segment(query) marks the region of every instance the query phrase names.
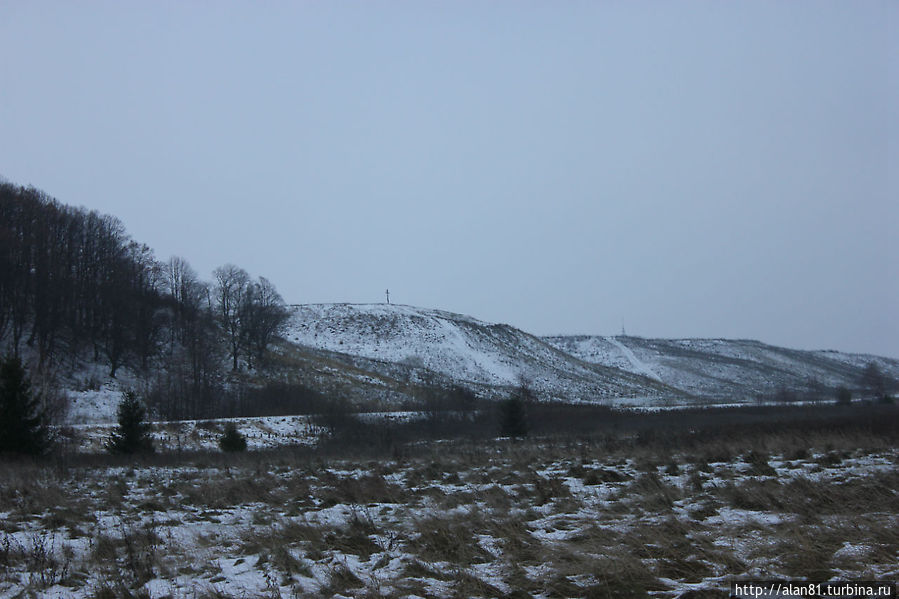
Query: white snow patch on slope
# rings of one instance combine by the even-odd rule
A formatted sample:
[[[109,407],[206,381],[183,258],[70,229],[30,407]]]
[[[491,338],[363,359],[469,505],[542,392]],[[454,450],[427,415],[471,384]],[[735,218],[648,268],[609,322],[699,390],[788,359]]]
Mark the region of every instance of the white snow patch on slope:
[[[636,355],[626,346],[620,341],[614,337],[606,337],[607,341],[617,347],[624,355],[630,363],[632,367],[631,371],[656,380],[661,380],[659,376],[650,368],[645,363],[638,359]]]

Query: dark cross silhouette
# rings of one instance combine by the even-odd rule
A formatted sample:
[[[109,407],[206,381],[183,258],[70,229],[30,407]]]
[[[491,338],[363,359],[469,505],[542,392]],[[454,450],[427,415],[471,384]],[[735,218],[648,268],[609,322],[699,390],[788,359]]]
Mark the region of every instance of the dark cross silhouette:
[[[385,292],[386,296],[387,304],[390,304],[389,295],[389,290],[388,288]]]

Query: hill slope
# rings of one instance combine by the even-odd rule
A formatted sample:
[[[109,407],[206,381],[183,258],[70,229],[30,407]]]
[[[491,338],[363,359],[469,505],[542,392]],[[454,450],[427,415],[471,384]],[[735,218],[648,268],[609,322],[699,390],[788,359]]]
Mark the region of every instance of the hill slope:
[[[633,337],[565,336],[539,338],[508,325],[488,323],[463,315],[402,305],[317,304],[292,306],[284,337],[275,343],[267,368],[243,374],[252,385],[272,381],[303,384],[331,397],[344,398],[362,409],[390,409],[424,397],[430,387],[466,386],[486,398],[504,398],[524,378],[542,399],[630,406],[645,406],[743,402],[771,398],[783,388],[803,395],[813,391],[816,399],[832,397],[832,389],[840,385],[859,390],[864,369],[872,361],[892,380],[899,380],[899,360],[874,356],[825,351],[804,351],[775,347],[755,341],[711,339],[656,340]],[[80,364],[62,382],[72,401],[68,423],[111,423],[122,389],[142,386],[139,377],[126,368],[117,379],[110,379],[104,364]]]
[[[507,325],[486,323],[463,315],[402,305],[370,304],[315,304],[291,306],[291,316],[284,336],[288,342],[306,348],[364,358],[366,368],[377,370],[379,362],[384,368],[398,364],[407,368],[411,377],[434,377],[439,381],[472,386],[489,395],[502,394],[525,378],[542,398],[589,402],[626,398],[677,398],[685,394],[638,374],[599,364],[590,364],[554,347],[543,340]]]
[[[803,393],[830,394],[830,390],[841,385],[851,388],[859,388],[865,367],[873,361],[885,375],[899,381],[899,360],[867,355],[827,351],[802,351],[772,346],[757,341],[713,339],[686,339],[666,340],[621,336],[612,337],[590,336],[557,336],[543,338],[551,345],[582,360],[645,375],[699,397],[715,400],[745,401],[772,396],[782,389]]]

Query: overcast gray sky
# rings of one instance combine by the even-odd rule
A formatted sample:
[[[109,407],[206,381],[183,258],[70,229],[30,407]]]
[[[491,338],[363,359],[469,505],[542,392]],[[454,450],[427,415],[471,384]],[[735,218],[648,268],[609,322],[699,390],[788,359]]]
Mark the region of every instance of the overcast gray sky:
[[[899,118],[899,2],[730,2],[34,2],[0,0],[0,174],[15,183],[36,185],[61,201],[114,214],[162,259],[181,254],[208,280],[214,267],[230,261],[273,281],[288,302],[379,302],[389,286],[394,301],[455,311],[541,333],[620,333],[665,337],[705,336],[751,338],[793,347],[872,352],[899,357]]]

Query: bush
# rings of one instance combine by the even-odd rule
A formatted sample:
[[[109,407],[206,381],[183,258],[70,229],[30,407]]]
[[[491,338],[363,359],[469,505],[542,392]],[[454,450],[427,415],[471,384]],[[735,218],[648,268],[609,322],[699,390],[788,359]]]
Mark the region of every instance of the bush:
[[[532,392],[522,385],[511,397],[499,403],[499,413],[500,435],[506,437],[510,437],[517,438],[526,437],[530,429],[528,413],[528,404],[533,396]]]
[[[45,453],[49,445],[49,436],[46,415],[31,392],[31,383],[19,357],[8,357],[0,365],[0,454],[5,452],[38,455]]]
[[[350,428],[353,428],[358,422],[354,415],[354,409],[351,403],[347,400],[343,398],[329,398],[325,404],[321,407],[321,411],[310,418],[311,422],[317,426],[325,429],[332,435]]]
[[[836,394],[837,403],[843,405],[850,405],[852,398],[852,394],[850,390],[845,386],[837,387]]]
[[[107,443],[106,447],[110,453],[119,454],[151,453],[155,451],[150,433],[150,426],[145,421],[145,410],[134,392],[129,390],[124,392],[122,400],[118,407],[118,425],[112,436]]]
[[[233,421],[226,424],[224,432],[222,436],[219,440],[219,445],[222,450],[226,452],[236,452],[245,451],[247,447],[247,442],[246,438],[237,428]]]
[[[875,362],[869,362],[862,374],[860,381],[865,389],[872,395],[879,398],[885,395],[887,388],[887,378]]]

